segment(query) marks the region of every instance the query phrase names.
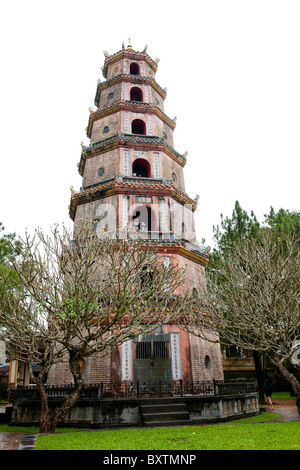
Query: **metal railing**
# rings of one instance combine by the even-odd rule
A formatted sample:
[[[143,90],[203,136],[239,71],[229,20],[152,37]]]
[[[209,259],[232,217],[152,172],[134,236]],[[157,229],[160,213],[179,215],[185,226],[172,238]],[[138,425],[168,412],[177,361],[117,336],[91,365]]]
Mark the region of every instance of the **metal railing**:
[[[87,400],[103,399],[108,398],[112,399],[129,398],[177,397],[190,396],[222,396],[234,394],[243,394],[256,392],[255,381],[218,381],[214,380],[206,381],[188,381],[178,380],[174,381],[142,382],[143,381],[129,382],[103,382],[91,384],[87,384],[81,393],[80,399]],[[74,390],[74,384],[58,386],[46,385],[46,392],[49,399],[59,399],[63,398]],[[34,400],[39,399],[39,394],[35,385],[19,386],[15,389],[15,396],[20,400]]]

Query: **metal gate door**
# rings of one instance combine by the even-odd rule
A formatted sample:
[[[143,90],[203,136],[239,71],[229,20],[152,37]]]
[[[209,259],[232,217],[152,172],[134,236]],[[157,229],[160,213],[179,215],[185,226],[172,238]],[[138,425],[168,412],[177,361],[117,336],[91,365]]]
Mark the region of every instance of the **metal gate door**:
[[[171,368],[170,345],[170,335],[161,333],[157,334],[141,335],[134,340],[133,378],[134,377],[134,382],[158,384],[159,382],[166,383],[171,382]]]

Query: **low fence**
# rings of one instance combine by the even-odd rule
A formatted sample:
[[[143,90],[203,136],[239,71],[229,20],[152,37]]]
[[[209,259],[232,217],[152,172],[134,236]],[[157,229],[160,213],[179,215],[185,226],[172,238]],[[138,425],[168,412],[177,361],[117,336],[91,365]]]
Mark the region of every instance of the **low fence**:
[[[208,381],[186,381],[180,380],[178,381],[149,383],[145,382],[104,382],[93,384],[87,384],[81,393],[80,399],[85,400],[97,399],[144,398],[155,398],[181,396],[220,396],[236,394],[242,394],[256,392],[255,381],[218,381],[214,380]],[[19,386],[11,392],[18,397],[18,400],[34,400],[39,399],[39,394],[35,385]],[[71,393],[75,386],[70,384],[68,385],[56,385],[46,386],[46,392],[49,399],[60,399]]]
[[[151,383],[139,382],[102,382],[98,384],[88,384],[82,391],[79,399],[64,419],[63,426],[69,426],[103,428],[121,426],[143,426],[143,416],[141,404],[149,401],[153,405],[152,398],[161,400],[166,404],[170,400],[185,406],[189,419],[189,424],[199,424],[211,421],[220,421],[234,418],[251,416],[259,414],[259,409],[255,383],[242,381],[212,381],[197,382],[185,381]],[[15,394],[12,402],[10,424],[18,426],[25,425],[38,425],[41,411],[40,394],[35,386],[27,386],[10,389]],[[73,385],[63,386],[45,386],[49,401],[49,409],[54,410],[74,389]]]

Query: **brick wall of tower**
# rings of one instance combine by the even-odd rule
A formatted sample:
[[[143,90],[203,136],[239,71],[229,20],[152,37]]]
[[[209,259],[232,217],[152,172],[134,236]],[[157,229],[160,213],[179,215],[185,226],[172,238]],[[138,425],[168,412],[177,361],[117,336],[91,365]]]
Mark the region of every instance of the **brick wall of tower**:
[[[108,86],[110,87],[105,88],[101,91],[99,104],[99,108],[101,109],[109,106],[116,102],[120,101],[122,97],[122,88],[119,82],[116,84]]]
[[[87,358],[83,358],[84,362],[83,379],[86,384],[100,383],[102,381],[109,382],[111,379],[111,351],[108,351],[108,353],[104,355],[101,353],[97,353],[92,356]],[[73,378],[69,368],[67,358],[65,358],[63,362],[53,365],[48,373],[47,382],[48,385],[67,385],[73,383]]]
[[[117,224],[118,210],[118,196],[114,195],[102,199],[89,202],[78,206],[76,212],[74,223],[75,227],[83,221],[87,222],[88,221],[92,222],[98,219],[102,225],[102,226],[107,225],[109,230],[114,230]]]
[[[63,361],[59,363],[52,366],[48,374],[47,379],[47,385],[64,385],[71,384],[73,381],[72,375],[69,368],[68,362],[66,356]]]
[[[223,371],[223,365],[221,351],[219,343],[212,342],[218,340],[218,337],[212,333],[207,333],[209,341],[191,334],[189,336],[191,355],[192,381],[203,381],[215,379],[216,380],[221,380],[224,378]]]
[[[85,383],[92,383],[109,382],[111,379],[111,350],[105,355],[98,353],[94,354],[93,356],[85,359],[85,368],[83,374],[83,376]]]
[[[102,140],[106,139],[116,134],[121,131],[121,112],[116,112],[100,119],[96,120],[93,125],[91,136],[91,142],[98,142]]]
[[[120,60],[115,61],[111,64],[108,66],[107,71],[107,77],[106,75],[107,80],[108,80],[114,76],[118,75],[119,74],[125,73],[124,63],[124,59],[122,58],[118,59]]]
[[[120,173],[120,148],[115,148],[117,149],[110,150],[104,153],[102,153],[86,159],[85,165],[85,169],[82,182],[83,187],[97,183],[106,180],[115,176]],[[99,175],[99,171],[101,168],[103,172],[104,171],[102,175]]]
[[[192,293],[195,288],[198,295],[206,293],[206,285],[205,268],[199,264],[180,255],[178,257],[178,262],[179,268],[184,268],[185,272],[185,277],[187,281],[181,288],[182,293],[188,293],[186,292]]]

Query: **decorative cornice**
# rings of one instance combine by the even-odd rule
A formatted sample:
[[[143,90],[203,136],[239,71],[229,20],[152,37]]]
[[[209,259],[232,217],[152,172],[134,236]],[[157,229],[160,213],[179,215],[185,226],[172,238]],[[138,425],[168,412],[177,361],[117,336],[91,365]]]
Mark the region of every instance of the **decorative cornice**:
[[[180,247],[179,251],[179,255],[180,254],[186,258],[191,259],[197,263],[202,265],[205,266],[206,266],[209,260],[204,254],[198,253],[194,251],[192,251],[184,247]]]
[[[180,203],[185,205],[189,205],[192,211],[195,211],[197,207],[197,203],[194,199],[189,198],[187,194],[180,190],[166,179],[143,178],[115,176],[115,177],[109,179],[87,187],[78,192],[72,192],[69,210],[71,219],[74,220],[77,206],[91,201],[110,196],[114,194],[136,194],[145,195],[145,194],[170,196]]]
[[[101,91],[111,86],[124,81],[131,81],[135,83],[143,83],[151,85],[164,100],[167,94],[166,89],[163,89],[153,78],[153,77],[137,75],[127,74],[119,74],[103,82],[98,83],[94,102],[97,107],[99,106],[99,102],[100,96]]]
[[[120,100],[114,103],[109,106],[91,112],[89,119],[87,130],[87,135],[90,139],[92,130],[93,123],[97,120],[122,110],[130,110],[134,112],[149,113],[154,114],[158,117],[164,122],[173,130],[174,130],[176,126],[176,122],[170,118],[164,113],[161,110],[158,106],[151,103],[140,102],[128,100]]]
[[[149,149],[161,150],[173,159],[183,167],[186,165],[186,156],[180,154],[174,149],[166,143],[165,139],[157,136],[152,136],[118,133],[108,138],[98,142],[93,143],[88,146],[83,148],[80,161],[78,165],[78,170],[80,175],[83,176],[86,159],[90,158],[94,156],[115,148],[122,147],[134,146],[134,148]]]
[[[209,255],[200,251],[197,246],[197,249],[193,249],[186,247],[186,242],[181,239],[175,239],[171,241],[169,240],[160,240],[157,242],[150,240],[145,240],[145,245],[154,244],[157,251],[165,254],[166,250],[168,254],[175,254],[180,255],[197,263],[205,267],[209,261]]]

